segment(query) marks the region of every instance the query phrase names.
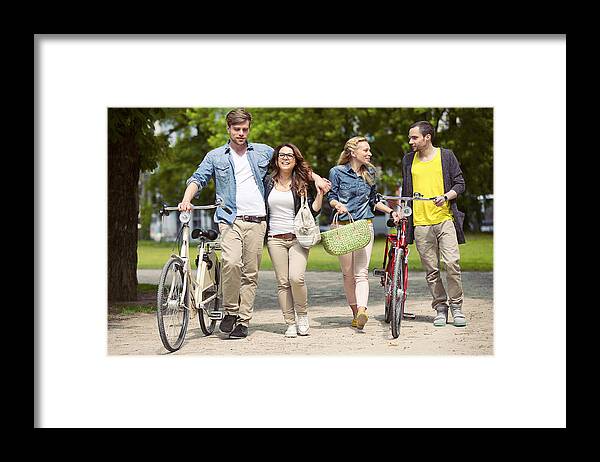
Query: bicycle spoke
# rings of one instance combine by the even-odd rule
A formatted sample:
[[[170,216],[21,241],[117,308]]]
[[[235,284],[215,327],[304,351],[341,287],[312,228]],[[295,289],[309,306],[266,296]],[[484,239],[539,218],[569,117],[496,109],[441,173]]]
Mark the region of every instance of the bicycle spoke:
[[[180,312],[181,314],[181,309],[179,305],[180,293],[180,289],[176,280],[177,273],[174,274],[172,285],[172,295],[169,300],[172,304],[169,311],[169,327],[170,333],[169,337],[174,342],[176,341],[182,326],[183,322],[180,322],[179,317]]]

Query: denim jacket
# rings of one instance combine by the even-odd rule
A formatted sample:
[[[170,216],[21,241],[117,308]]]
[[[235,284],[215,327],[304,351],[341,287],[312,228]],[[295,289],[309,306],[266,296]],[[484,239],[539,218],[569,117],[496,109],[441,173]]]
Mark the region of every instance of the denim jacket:
[[[329,201],[336,200],[345,205],[354,220],[370,218],[374,217],[374,208],[377,202],[377,192],[375,183],[370,186],[361,176],[357,175],[351,167],[349,162],[332,168],[329,173],[329,180],[331,183],[331,188],[327,197]],[[348,214],[345,213],[338,216],[338,220],[349,220]],[[337,210],[332,209],[332,220]],[[374,178],[376,172],[370,171]]]
[[[193,182],[198,185],[199,190],[195,197],[198,197],[200,190],[207,184],[211,177],[215,177],[216,198],[222,200],[224,205],[231,210],[231,214],[226,213],[221,207],[217,208],[214,217],[215,222],[225,222],[232,225],[237,213],[236,200],[236,189],[235,170],[232,158],[231,148],[228,142],[224,145],[208,152],[194,173],[186,182],[186,186]],[[260,193],[264,196],[263,180],[267,173],[268,167],[274,151],[271,147],[265,144],[253,143],[248,143],[247,152],[248,160]]]

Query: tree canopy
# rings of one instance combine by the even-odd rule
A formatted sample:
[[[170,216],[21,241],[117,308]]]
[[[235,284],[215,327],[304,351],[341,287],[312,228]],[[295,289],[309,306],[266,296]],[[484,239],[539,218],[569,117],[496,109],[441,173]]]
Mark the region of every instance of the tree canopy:
[[[479,214],[479,207],[474,197],[493,192],[493,108],[260,108],[246,107],[253,117],[249,140],[275,146],[289,141],[299,147],[306,159],[318,174],[327,177],[330,168],[336,164],[345,142],[351,137],[361,135],[369,139],[373,156],[371,161],[380,170],[379,185],[382,190],[393,191],[401,181],[401,159],[410,149],[408,142],[409,125],[419,120],[428,120],[437,128],[434,145],[450,148],[455,152],[463,170],[467,188],[465,197],[461,198],[461,207],[468,213]],[[154,209],[162,202],[173,204],[179,202],[185,189],[185,182],[197,167],[208,151],[225,143],[229,137],[226,131],[225,115],[232,108],[177,108],[164,110],[160,123],[164,133],[170,137],[170,147],[166,156],[158,162],[158,167],[149,177],[147,186]],[[202,192],[200,201],[209,201],[214,193],[214,185],[212,181]]]

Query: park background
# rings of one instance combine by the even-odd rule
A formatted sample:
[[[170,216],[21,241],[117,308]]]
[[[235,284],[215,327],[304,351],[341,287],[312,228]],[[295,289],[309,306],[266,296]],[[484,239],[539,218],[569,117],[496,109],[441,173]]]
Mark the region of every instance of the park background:
[[[159,269],[177,247],[175,239],[180,228],[177,213],[161,218],[158,212],[162,204],[175,205],[180,201],[188,179],[202,160],[207,152],[227,142],[225,115],[231,108],[108,108],[108,301],[133,301],[156,288],[137,285],[136,269]],[[370,142],[372,154],[371,162],[378,170],[378,192],[395,195],[401,183],[403,155],[411,149],[408,143],[408,128],[414,121],[429,120],[437,130],[433,145],[452,149],[459,159],[466,183],[466,190],[458,200],[458,208],[466,213],[465,227],[467,243],[461,246],[461,264],[463,271],[491,271],[493,267],[493,223],[490,219],[493,202],[493,108],[261,108],[247,107],[253,116],[249,140],[275,146],[284,142],[296,144],[314,170],[326,178],[330,168],[336,164],[345,141],[356,135],[365,136]],[[327,254],[320,244],[311,249],[307,271],[339,271],[338,259]],[[375,224],[376,240],[369,269],[382,265],[386,231],[384,214],[376,212]],[[214,199],[214,181],[210,181],[193,202],[198,205],[212,203]],[[195,227],[215,227],[211,212],[195,212]],[[327,229],[331,217],[329,204],[325,200],[319,221],[323,230]],[[421,264],[413,244],[409,256],[411,268],[421,270]],[[261,269],[272,269],[271,261],[265,246]],[[151,310],[146,298],[146,305],[140,304],[140,310]],[[136,304],[129,304],[122,309],[131,310]]]

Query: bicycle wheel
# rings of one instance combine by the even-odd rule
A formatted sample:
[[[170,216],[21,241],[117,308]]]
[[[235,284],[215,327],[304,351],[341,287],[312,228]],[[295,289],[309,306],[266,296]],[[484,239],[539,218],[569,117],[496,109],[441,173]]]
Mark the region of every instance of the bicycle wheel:
[[[159,280],[157,299],[157,316],[159,332],[161,340],[166,349],[172,352],[178,350],[181,346],[184,340],[186,334],[189,316],[189,311],[187,307],[190,299],[189,286],[186,285],[186,292],[183,298],[185,306],[181,305],[181,296],[184,289],[184,274],[180,259],[170,258],[163,268]]]
[[[393,338],[397,338],[400,333],[400,327],[404,312],[404,306],[406,297],[405,288],[405,273],[404,254],[403,250],[398,250],[395,255],[394,264],[394,268],[392,284],[392,293],[391,310],[392,314],[391,325],[391,329]]]
[[[211,319],[208,314],[209,312],[218,311],[221,309],[221,302],[222,295],[220,290],[220,279],[221,263],[215,257],[215,265],[213,287],[203,291],[203,300],[210,297],[216,293],[216,297],[204,305],[204,309],[200,309],[198,313],[200,328],[205,335],[211,335],[214,331],[217,321],[216,319]]]
[[[392,318],[392,307],[391,309],[392,301],[392,287],[393,273],[392,275],[393,267],[393,258],[390,258],[384,277],[385,278],[384,287],[385,300],[384,307],[384,319],[386,323],[390,323]]]

